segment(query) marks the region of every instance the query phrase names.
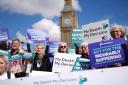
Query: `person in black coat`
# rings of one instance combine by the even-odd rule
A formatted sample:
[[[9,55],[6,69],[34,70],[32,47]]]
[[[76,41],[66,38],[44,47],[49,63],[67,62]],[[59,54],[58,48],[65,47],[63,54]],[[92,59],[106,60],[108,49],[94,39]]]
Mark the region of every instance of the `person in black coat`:
[[[35,55],[33,65],[33,70],[40,71],[47,71],[51,72],[52,70],[52,66],[50,62],[49,57],[46,53],[45,55],[45,50],[43,45],[41,44],[37,44],[35,50]]]

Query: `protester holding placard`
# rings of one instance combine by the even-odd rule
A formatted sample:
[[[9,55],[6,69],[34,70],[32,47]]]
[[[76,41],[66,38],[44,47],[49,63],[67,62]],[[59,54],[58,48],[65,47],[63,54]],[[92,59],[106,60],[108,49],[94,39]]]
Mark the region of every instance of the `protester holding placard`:
[[[80,61],[81,60],[80,62],[82,69],[85,69],[83,70],[87,69],[91,69],[90,60],[89,56],[89,52],[88,43],[87,42],[83,42],[82,44],[81,42],[81,46],[82,52],[81,57]],[[83,60],[86,59],[88,60]]]
[[[40,71],[51,71],[52,70],[52,66],[50,62],[49,57],[46,53],[45,55],[45,49],[43,45],[41,44],[36,44],[35,50],[35,54],[33,66],[33,70]]]
[[[82,55],[82,47],[77,45],[78,44],[74,43],[75,49],[76,54],[78,54]]]
[[[87,42],[83,42],[82,44],[81,42],[82,54],[82,58],[86,58],[89,59],[89,54],[88,43]]]
[[[126,30],[124,26],[116,24],[112,25],[111,28],[110,33],[112,38],[114,39],[125,38]],[[128,45],[127,40],[126,42],[123,46],[125,50],[128,50]],[[127,61],[128,64],[128,60],[127,56],[124,57],[126,58],[125,60],[125,62],[126,60],[125,65]],[[123,64],[116,64],[116,66],[121,66],[125,64]]]
[[[20,40],[19,39],[15,39],[13,40],[12,41],[11,46],[11,50],[9,50],[9,53],[10,57],[15,55],[19,56],[16,54],[22,54],[26,52],[24,50],[23,52],[20,48]],[[15,73],[15,77],[25,77],[26,75],[26,73],[22,72],[17,72],[19,73]],[[18,58],[18,62],[22,62],[22,61],[21,57],[19,60]],[[11,62],[10,64],[12,64]]]
[[[12,78],[10,79],[15,78],[14,74],[7,72],[8,60],[6,56],[2,55],[0,55],[0,80],[8,79]]]
[[[19,39],[15,39],[13,40],[12,41],[11,46],[11,50],[9,51],[10,53],[10,55],[14,55],[25,52],[21,50],[20,47],[20,40]]]

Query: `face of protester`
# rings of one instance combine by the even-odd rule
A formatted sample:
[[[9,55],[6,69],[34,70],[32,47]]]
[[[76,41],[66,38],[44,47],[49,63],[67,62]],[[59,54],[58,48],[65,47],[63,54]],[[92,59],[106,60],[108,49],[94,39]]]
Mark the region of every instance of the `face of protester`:
[[[4,59],[5,58],[0,57],[0,74],[3,74],[6,70],[7,65]]]
[[[67,53],[67,45],[63,44],[61,44],[60,47],[60,52],[63,53]]]
[[[13,66],[15,66],[19,63],[16,61],[15,61],[13,62]]]
[[[79,54],[82,54],[82,47],[79,47]]]
[[[123,33],[122,32],[119,28],[113,28],[113,30],[111,32],[111,36],[115,39],[122,38]]]
[[[89,53],[88,46],[82,46],[82,54],[86,56],[87,58],[89,55]]]
[[[13,41],[12,44],[12,49],[16,50],[19,49],[20,45],[21,44],[17,41]]]
[[[43,54],[44,53],[44,49],[42,45],[37,45],[35,49],[36,53],[39,54]]]

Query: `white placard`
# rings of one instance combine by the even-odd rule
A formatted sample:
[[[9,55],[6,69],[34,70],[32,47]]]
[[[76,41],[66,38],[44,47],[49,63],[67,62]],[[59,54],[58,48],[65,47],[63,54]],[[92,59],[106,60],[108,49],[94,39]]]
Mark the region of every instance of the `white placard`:
[[[109,24],[109,20],[107,19],[108,20],[104,20],[92,23],[85,25],[82,26],[84,37],[84,41],[89,42],[87,43],[92,43],[101,41],[107,39],[107,40],[110,39],[110,31]]]
[[[67,72],[71,72],[74,64],[76,60],[76,58],[82,56],[80,55],[73,54],[61,53],[55,53],[53,65],[52,72],[62,72],[60,73]]]

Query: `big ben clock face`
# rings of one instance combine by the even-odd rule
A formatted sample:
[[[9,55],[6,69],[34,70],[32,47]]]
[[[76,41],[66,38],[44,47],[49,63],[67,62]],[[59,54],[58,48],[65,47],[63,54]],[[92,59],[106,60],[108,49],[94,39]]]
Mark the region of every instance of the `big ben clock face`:
[[[63,22],[64,26],[71,26],[72,24],[72,17],[65,17]]]

